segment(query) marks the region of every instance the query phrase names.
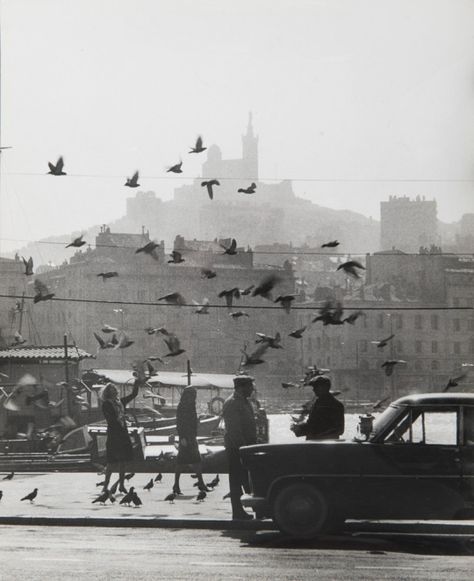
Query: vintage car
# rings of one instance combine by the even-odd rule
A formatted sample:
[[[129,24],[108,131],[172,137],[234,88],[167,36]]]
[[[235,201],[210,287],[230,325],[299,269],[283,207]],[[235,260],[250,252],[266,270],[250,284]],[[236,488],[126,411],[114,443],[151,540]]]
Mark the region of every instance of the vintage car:
[[[413,394],[397,400],[386,409],[365,432],[366,436],[352,441],[301,441],[285,444],[247,446],[241,449],[241,458],[250,475],[250,493],[242,497],[242,504],[254,510],[258,517],[271,517],[282,532],[305,539],[342,527],[345,519],[443,519],[474,518],[474,394]],[[364,417],[363,428],[369,423]]]

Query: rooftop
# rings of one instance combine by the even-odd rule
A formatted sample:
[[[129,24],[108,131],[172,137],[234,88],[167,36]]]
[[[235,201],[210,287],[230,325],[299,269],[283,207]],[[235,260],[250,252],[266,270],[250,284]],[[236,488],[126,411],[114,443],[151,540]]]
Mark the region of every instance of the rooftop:
[[[16,359],[29,360],[45,360],[56,361],[65,360],[65,355],[64,346],[22,346],[20,347],[12,347],[0,350],[0,361]],[[94,356],[83,350],[72,345],[68,345],[68,360],[76,361],[80,361],[87,358],[94,358]]]

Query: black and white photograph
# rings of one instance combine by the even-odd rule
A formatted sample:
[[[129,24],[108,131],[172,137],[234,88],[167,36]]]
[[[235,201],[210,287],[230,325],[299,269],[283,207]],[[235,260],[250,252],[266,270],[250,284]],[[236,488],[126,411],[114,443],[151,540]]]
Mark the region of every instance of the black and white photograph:
[[[313,581],[456,581],[473,579],[474,531],[474,0],[0,0],[0,581],[224,580]]]

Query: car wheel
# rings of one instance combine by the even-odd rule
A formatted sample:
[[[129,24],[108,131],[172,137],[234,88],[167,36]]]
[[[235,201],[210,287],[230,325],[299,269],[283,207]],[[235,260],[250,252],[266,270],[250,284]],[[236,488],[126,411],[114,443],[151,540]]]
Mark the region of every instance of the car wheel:
[[[314,537],[330,528],[330,507],[324,495],[313,485],[306,483],[295,483],[287,486],[278,492],[274,500],[273,507],[273,516],[276,524],[281,531],[291,536],[301,538],[310,538]]]

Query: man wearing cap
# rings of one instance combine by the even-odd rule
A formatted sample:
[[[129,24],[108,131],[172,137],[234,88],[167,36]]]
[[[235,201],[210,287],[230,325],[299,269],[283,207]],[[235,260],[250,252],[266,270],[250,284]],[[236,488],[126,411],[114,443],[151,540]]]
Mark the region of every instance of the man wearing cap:
[[[249,489],[247,473],[241,463],[239,451],[240,447],[255,444],[257,440],[256,423],[253,409],[248,399],[254,390],[254,381],[252,377],[246,376],[239,376],[234,378],[234,393],[225,401],[222,412],[225,424],[225,433],[224,440],[229,466],[229,480],[232,509],[232,519],[237,520],[247,520],[253,517],[243,509],[240,499],[242,492],[242,485],[248,493]]]
[[[344,406],[330,392],[331,382],[329,378],[325,376],[319,376],[310,380],[310,384],[313,388],[316,399],[310,410],[308,418],[306,422],[292,426],[292,431],[299,437],[305,435],[307,440],[315,440],[336,439],[344,433]]]

